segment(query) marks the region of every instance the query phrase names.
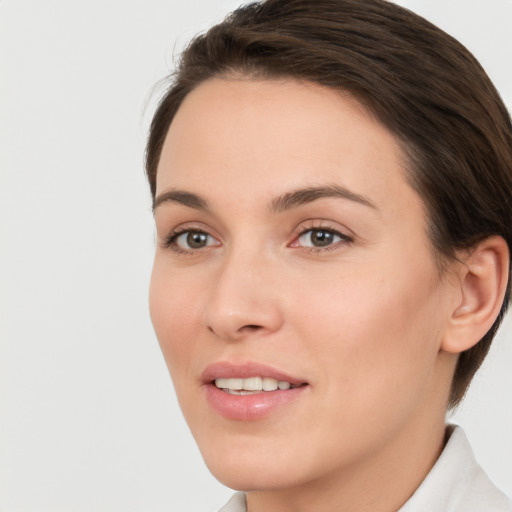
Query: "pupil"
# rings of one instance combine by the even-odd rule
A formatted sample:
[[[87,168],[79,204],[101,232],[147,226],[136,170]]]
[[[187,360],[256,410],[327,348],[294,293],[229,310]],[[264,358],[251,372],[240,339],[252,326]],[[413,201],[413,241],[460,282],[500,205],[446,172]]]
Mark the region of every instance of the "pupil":
[[[326,246],[332,243],[333,238],[333,234],[327,231],[324,231],[320,230],[318,231],[313,231],[311,236],[313,244],[317,246]]]
[[[205,246],[206,244],[207,236],[205,233],[193,232],[192,232],[187,235],[187,244],[192,248],[201,248]]]

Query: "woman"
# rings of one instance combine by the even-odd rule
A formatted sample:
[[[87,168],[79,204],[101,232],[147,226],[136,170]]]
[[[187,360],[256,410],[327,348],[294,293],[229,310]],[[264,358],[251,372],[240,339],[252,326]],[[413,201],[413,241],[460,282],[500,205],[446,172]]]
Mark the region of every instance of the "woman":
[[[492,485],[474,460],[461,428],[445,425],[445,412],[459,403],[488,350],[510,299],[510,249],[512,242],[512,131],[509,115],[489,79],[471,54],[451,37],[410,12],[384,0],[269,0],[242,8],[188,46],[172,84],[154,115],[147,147],[147,172],[152,192],[158,241],[150,290],[151,316],[185,417],[210,470],[222,482],[239,491],[222,512],[299,511],[511,511],[512,503]]]

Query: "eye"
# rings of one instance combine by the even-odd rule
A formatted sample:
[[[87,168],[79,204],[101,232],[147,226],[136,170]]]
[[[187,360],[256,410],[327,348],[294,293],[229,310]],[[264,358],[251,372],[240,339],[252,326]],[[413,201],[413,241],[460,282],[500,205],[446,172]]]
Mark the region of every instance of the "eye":
[[[342,236],[335,232],[329,230],[323,229],[311,229],[301,234],[298,238],[298,245],[306,247],[325,247],[333,244],[342,240]]]
[[[184,230],[182,231],[174,232],[169,235],[164,245],[179,251],[185,251],[187,252],[202,249],[208,247],[221,245],[218,241],[206,232],[195,230]]]
[[[303,228],[295,240],[289,247],[296,247],[319,251],[326,250],[337,247],[341,243],[349,243],[354,240],[350,237],[345,235],[334,229],[330,228],[314,227],[316,228]]]

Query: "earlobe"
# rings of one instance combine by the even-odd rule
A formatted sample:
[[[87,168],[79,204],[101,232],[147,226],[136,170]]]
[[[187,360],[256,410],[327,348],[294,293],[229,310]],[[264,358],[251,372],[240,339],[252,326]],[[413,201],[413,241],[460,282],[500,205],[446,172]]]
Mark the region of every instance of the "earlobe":
[[[447,352],[454,353],[460,353],[474,346],[487,332],[492,326],[501,308],[506,289],[509,271],[509,260],[510,256],[507,244],[503,238],[498,236],[492,236],[482,241],[461,256],[462,263],[457,271],[460,285],[460,300],[453,311],[449,322],[450,324],[442,343],[442,349]]]

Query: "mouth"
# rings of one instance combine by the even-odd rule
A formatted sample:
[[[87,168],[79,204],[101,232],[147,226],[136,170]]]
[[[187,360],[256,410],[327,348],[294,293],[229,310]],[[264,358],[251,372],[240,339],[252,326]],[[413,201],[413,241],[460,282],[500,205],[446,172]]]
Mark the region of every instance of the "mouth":
[[[202,375],[202,380],[206,394],[207,402],[211,410],[229,420],[246,421],[258,420],[286,410],[289,405],[305,394],[310,387],[309,383],[302,379],[293,377],[266,365],[251,363],[238,365],[226,362],[220,362],[208,366]]]
[[[217,378],[212,383],[219,389],[229,394],[242,396],[258,394],[280,390],[280,391],[284,391],[307,385],[305,382],[299,385],[283,380],[279,380],[272,377],[267,377],[253,376],[255,377],[241,378]]]

